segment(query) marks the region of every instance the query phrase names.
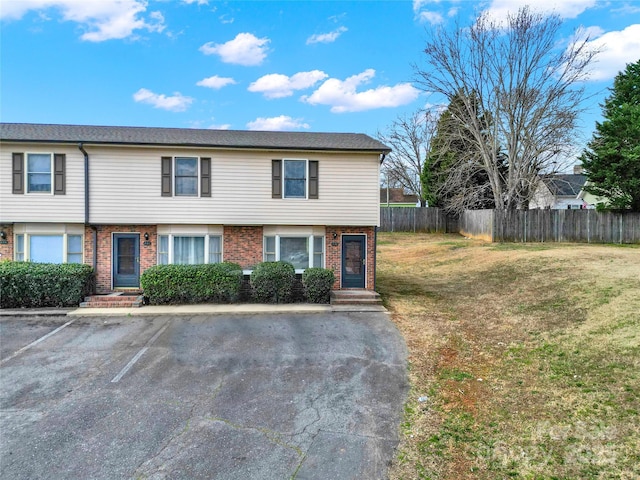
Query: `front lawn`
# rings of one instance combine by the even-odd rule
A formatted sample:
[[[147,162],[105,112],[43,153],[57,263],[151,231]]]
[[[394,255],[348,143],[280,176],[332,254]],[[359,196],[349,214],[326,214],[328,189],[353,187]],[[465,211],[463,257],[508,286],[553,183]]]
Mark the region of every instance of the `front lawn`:
[[[569,244],[491,244],[451,235],[379,234],[377,288],[408,344],[412,387],[405,410],[401,444],[391,472],[392,479],[601,478],[640,478],[640,246]]]

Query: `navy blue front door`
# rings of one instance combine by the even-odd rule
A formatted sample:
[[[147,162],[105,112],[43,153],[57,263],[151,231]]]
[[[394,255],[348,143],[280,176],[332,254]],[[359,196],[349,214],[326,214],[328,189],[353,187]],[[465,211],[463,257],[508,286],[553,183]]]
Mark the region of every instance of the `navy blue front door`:
[[[363,235],[343,235],[342,240],[342,288],[365,288],[366,256],[366,237]]]
[[[139,234],[124,233],[116,233],[113,237],[113,250],[112,254],[113,274],[113,287],[139,287],[139,279],[140,275],[139,262],[139,253],[140,241]]]

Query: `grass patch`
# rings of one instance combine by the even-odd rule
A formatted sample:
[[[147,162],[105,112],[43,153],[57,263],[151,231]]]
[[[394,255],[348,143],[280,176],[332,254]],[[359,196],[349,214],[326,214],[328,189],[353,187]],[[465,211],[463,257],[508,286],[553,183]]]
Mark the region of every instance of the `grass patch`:
[[[639,248],[620,248],[608,245],[544,244],[492,245],[451,235],[393,234],[379,234],[378,271],[378,288],[409,348],[411,391],[406,405],[401,444],[391,472],[391,479],[600,478],[640,478],[640,307]]]

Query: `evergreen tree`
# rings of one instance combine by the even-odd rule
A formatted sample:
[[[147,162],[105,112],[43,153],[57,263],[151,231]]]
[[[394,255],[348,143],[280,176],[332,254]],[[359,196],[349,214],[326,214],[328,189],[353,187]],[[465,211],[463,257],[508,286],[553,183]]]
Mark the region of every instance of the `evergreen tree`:
[[[608,208],[619,209],[629,209],[640,213],[640,59],[634,63],[628,64],[625,70],[617,75],[610,95],[602,106],[604,121],[596,123],[596,131],[581,157],[582,164],[588,175],[589,184],[585,189],[595,195],[607,197],[610,201]]]
[[[480,156],[479,142],[489,141],[484,134],[477,140],[461,119],[465,117],[462,112],[472,104],[478,124],[484,125],[483,132],[490,126],[490,116],[484,112],[476,96],[472,94],[470,101],[465,101],[462,92],[458,92],[452,99],[448,107],[441,115],[437,125],[436,134],[432,140],[431,145],[423,171],[423,189],[434,200],[430,205],[440,207],[452,212],[460,212],[465,209],[495,208],[495,204],[489,178]],[[504,162],[503,156],[497,155],[498,161]]]

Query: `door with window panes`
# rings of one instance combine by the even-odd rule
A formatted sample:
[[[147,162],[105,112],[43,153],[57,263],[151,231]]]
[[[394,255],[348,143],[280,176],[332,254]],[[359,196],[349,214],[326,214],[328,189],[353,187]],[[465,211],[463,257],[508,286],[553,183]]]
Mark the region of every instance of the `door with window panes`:
[[[342,288],[365,288],[366,258],[366,235],[344,235],[342,238]]]
[[[113,288],[124,287],[139,287],[140,283],[140,249],[140,241],[139,234],[133,234],[129,233],[123,234],[122,233],[113,235],[113,250],[112,254],[113,272]]]

